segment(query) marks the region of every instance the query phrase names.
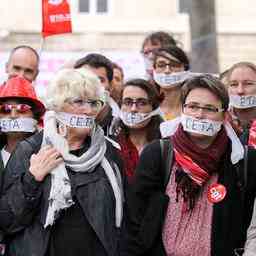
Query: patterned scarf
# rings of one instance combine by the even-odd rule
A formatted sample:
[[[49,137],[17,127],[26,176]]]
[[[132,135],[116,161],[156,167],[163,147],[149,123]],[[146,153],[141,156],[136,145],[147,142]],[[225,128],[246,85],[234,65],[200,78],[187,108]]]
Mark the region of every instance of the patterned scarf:
[[[208,148],[204,149],[201,148],[191,141],[187,133],[185,133],[181,125],[179,125],[178,129],[172,137],[173,142],[175,151],[175,159],[179,164],[182,168],[194,182],[200,186],[208,180],[213,173],[218,172],[222,156],[223,156],[227,149],[228,143],[228,138],[226,133],[224,129],[221,130],[213,142]]]

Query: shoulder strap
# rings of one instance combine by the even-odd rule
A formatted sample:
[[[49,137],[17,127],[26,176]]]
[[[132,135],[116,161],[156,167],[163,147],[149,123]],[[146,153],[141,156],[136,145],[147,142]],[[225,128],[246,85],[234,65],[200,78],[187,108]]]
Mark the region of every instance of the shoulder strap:
[[[167,184],[168,184],[171,173],[171,169],[173,158],[173,149],[172,144],[169,137],[165,139],[160,139],[161,154],[162,160],[161,158],[164,177],[164,184],[163,182],[164,188],[166,188]]]
[[[244,158],[243,173],[242,171],[243,175],[243,184],[245,190],[247,185],[247,180],[248,164],[248,147],[249,146],[245,145],[244,150]]]
[[[236,170],[239,182],[238,183],[239,186],[241,191],[242,201],[244,202],[245,193],[247,184],[247,180],[248,164],[248,147],[246,144],[244,147],[244,157],[243,161],[236,165]]]

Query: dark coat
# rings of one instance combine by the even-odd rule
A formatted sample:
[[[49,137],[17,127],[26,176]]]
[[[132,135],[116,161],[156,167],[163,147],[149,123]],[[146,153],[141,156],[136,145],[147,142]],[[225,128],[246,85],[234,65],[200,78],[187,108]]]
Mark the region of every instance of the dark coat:
[[[43,228],[48,207],[48,199],[50,191],[50,175],[48,175],[42,183],[36,181],[32,175],[28,172],[29,166],[29,160],[32,154],[38,152],[40,148],[42,139],[42,133],[39,133],[21,142],[9,160],[5,173],[4,182],[4,193],[1,198],[0,203],[0,226],[9,234],[11,255],[34,256],[41,256],[45,255],[48,245],[51,228]],[[87,220],[93,229],[104,250],[104,252],[96,250],[94,256],[114,256],[118,255],[118,243],[120,231],[115,225],[115,200],[113,191],[102,167],[99,164],[92,173],[74,173],[70,174],[72,193],[75,196],[80,205]],[[114,161],[121,169],[121,163],[114,148],[107,142],[107,148],[106,157],[112,166]],[[94,204],[98,202],[102,203],[96,205]]]
[[[140,159],[136,172],[134,185],[128,199],[128,217],[129,221],[126,227],[126,234],[123,240],[121,254],[123,256],[166,256],[162,241],[162,229],[169,200],[169,198],[165,193],[164,182],[165,178],[164,167],[162,166],[160,145],[159,140],[147,146],[142,153]],[[226,155],[219,173],[218,182],[224,185],[227,190],[227,194],[224,200],[214,205],[213,211],[211,243],[211,254],[214,256],[232,255],[235,248],[243,247],[246,236],[246,231],[251,218],[255,194],[256,176],[255,168],[256,160],[256,151],[251,149],[248,151],[248,181],[245,194],[242,191],[238,170],[230,161],[230,153]]]
[[[4,164],[1,153],[0,154],[0,191],[2,191],[3,180],[4,172]],[[1,139],[0,146],[0,150],[2,150],[4,146],[6,141],[6,137],[4,135],[0,133],[0,141]],[[4,234],[3,230],[0,230],[0,242],[1,244],[4,240]]]

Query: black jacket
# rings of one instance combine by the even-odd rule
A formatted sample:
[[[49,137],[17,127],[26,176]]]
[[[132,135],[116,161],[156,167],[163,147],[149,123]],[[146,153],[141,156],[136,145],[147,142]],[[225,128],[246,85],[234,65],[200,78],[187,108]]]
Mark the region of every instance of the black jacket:
[[[42,133],[39,133],[21,142],[9,160],[5,173],[4,182],[4,192],[0,201],[0,226],[8,233],[10,246],[9,255],[36,256],[41,256],[45,255],[48,245],[51,228],[43,228],[48,207],[48,200],[50,189],[50,175],[48,175],[42,183],[36,181],[32,175],[28,172],[29,166],[29,160],[31,155],[38,152],[40,148],[42,139]],[[72,192],[76,197],[80,205],[87,220],[93,229],[98,239],[105,250],[104,252],[96,250],[94,256],[114,256],[118,255],[118,243],[120,231],[115,225],[115,198],[110,184],[102,167],[99,165],[92,173],[73,173],[70,175]],[[117,154],[111,144],[107,143],[107,148],[106,157],[112,165],[114,161],[121,169],[121,163],[118,158]],[[100,204],[95,205],[95,202],[100,202]]]
[[[166,210],[169,202],[169,198],[165,193],[165,189],[164,185],[165,175],[161,160],[162,158],[159,141],[155,141],[146,147],[143,151],[136,171],[136,175],[134,185],[128,199],[128,215],[129,223],[126,227],[126,234],[123,240],[121,254],[123,256],[165,256],[166,254],[162,242],[162,226],[164,222]],[[243,246],[246,236],[246,230],[250,221],[255,194],[256,180],[255,163],[256,165],[256,151],[250,149],[248,153],[248,180],[245,194],[241,189],[239,175],[235,166],[230,161],[230,153],[226,155],[219,173],[218,183],[223,184],[227,190],[227,194],[224,200],[214,205],[213,211],[211,243],[211,254],[214,256],[233,255],[234,248],[239,248]]]

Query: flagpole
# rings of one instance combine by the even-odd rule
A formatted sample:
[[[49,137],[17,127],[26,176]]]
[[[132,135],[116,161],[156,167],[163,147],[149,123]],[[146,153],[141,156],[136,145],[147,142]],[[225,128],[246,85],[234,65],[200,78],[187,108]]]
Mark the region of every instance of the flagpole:
[[[40,47],[38,51],[39,58],[41,58],[41,56],[45,43],[45,37],[42,36],[41,38]]]

